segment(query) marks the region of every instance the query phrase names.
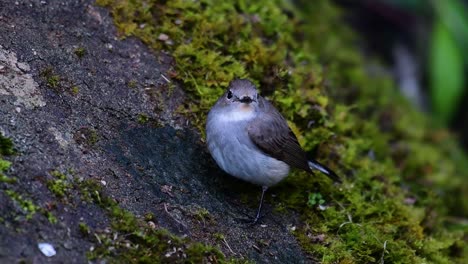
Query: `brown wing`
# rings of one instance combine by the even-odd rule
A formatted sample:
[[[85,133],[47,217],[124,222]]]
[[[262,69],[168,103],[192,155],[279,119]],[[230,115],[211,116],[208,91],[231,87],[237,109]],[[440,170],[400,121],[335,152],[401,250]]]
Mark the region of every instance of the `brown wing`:
[[[261,97],[259,97],[259,106],[264,112],[264,114],[251,121],[247,128],[248,134],[253,143],[266,154],[284,162],[291,166],[302,169],[306,171],[311,172],[308,162],[307,156],[299,144],[297,138],[289,127],[286,121],[276,109],[267,101]]]

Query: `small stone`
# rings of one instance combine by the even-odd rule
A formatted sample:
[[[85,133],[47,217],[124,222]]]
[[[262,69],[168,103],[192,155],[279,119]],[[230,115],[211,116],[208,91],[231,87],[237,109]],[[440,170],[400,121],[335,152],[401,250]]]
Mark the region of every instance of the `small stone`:
[[[319,210],[325,211],[323,210],[325,210],[329,207],[325,205],[320,205],[318,206]]]
[[[63,247],[69,250],[71,250],[73,247],[73,245],[71,241],[66,241],[65,243],[64,241]]]
[[[47,257],[51,257],[56,255],[56,251],[52,245],[48,243],[38,243],[38,247],[41,252]]]
[[[103,180],[100,181],[103,186],[106,186],[107,184],[107,182]]]
[[[148,221],[148,226],[152,229],[156,229],[156,224],[152,221]]]
[[[176,19],[174,23],[177,25],[178,25],[182,24],[182,20],[180,19]]]
[[[17,107],[15,108],[16,112],[20,113],[21,112],[21,108],[19,107]]]
[[[169,38],[170,37],[166,34],[162,33],[158,36],[158,40],[165,41],[167,41]]]
[[[16,65],[18,69],[19,69],[24,72],[29,72],[30,70],[30,68],[28,64],[24,63],[18,62]]]

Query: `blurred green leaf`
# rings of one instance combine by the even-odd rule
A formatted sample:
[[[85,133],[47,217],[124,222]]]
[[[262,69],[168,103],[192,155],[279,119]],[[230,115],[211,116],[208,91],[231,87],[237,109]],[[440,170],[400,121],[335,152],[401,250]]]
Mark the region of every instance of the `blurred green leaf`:
[[[446,124],[451,120],[456,109],[463,91],[464,80],[463,61],[463,56],[462,52],[457,45],[456,41],[447,26],[440,20],[435,23],[433,30],[430,53],[430,63],[429,67],[430,73],[432,103],[435,115],[438,120]]]
[[[438,0],[433,0],[432,3],[437,15],[438,15],[441,20],[447,27],[459,45],[459,47],[468,47],[468,11],[466,7],[458,0],[446,0],[442,1]],[[464,53],[465,58],[465,62],[468,62],[468,53]]]

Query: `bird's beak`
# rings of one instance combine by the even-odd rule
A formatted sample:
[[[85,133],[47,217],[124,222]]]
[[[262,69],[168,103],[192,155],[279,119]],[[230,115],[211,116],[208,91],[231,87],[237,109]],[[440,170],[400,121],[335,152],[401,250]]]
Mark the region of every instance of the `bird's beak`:
[[[254,99],[248,96],[244,96],[238,100],[242,103],[249,104],[254,101],[255,101]]]

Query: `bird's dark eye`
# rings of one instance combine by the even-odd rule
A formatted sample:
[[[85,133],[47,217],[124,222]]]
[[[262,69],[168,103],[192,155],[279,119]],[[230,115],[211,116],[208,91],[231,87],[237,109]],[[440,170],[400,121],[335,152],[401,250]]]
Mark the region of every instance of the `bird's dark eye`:
[[[233,95],[231,91],[229,90],[227,94],[227,99],[231,99]]]

